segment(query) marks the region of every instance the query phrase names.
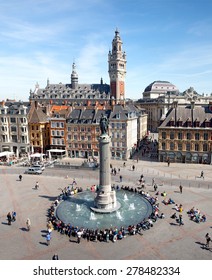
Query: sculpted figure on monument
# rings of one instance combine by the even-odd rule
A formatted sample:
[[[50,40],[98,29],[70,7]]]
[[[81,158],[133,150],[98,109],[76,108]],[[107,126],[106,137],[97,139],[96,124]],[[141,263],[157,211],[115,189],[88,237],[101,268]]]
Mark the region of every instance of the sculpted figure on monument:
[[[108,124],[109,122],[106,116],[102,114],[101,116],[100,123],[101,134],[106,134],[108,129]]]

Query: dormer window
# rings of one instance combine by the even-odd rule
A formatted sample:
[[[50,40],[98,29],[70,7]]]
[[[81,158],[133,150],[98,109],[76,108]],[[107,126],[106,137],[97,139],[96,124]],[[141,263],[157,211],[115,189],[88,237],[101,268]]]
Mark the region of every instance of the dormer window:
[[[186,122],[187,127],[191,127],[191,121],[189,117]]]
[[[199,120],[195,120],[194,123],[194,127],[199,127],[200,125],[200,121]]]
[[[120,119],[120,113],[117,113],[116,115],[116,119]]]
[[[206,127],[210,127],[210,123],[207,118],[206,118],[204,122],[204,126]]]

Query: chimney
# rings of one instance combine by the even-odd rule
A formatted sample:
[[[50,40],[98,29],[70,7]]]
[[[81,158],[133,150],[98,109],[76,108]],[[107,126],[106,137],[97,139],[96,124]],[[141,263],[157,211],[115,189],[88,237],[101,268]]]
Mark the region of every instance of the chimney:
[[[194,108],[195,102],[193,101],[191,101],[191,126],[194,127]]]
[[[173,103],[175,111],[175,127],[177,127],[177,113],[178,101],[174,101]]]

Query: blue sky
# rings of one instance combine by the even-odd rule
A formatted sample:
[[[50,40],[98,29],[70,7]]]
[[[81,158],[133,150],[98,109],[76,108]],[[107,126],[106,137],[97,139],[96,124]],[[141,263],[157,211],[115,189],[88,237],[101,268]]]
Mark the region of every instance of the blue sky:
[[[30,89],[34,90],[37,81],[42,89],[46,84],[47,78],[53,83],[69,83],[72,65],[75,60],[80,83],[99,83],[101,76],[105,83],[109,83],[108,68],[108,54],[116,27],[119,30],[127,56],[126,97],[134,99],[141,98],[143,90],[147,85],[156,80],[166,80],[176,85],[181,92],[192,86],[198,93],[212,94],[212,0],[88,0],[16,0],[0,1],[0,100],[8,98],[27,101]]]

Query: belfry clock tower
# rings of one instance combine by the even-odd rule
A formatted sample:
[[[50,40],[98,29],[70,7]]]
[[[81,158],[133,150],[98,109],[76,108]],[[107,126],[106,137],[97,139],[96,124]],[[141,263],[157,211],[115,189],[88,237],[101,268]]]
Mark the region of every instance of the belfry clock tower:
[[[108,69],[110,80],[110,85],[111,97],[112,97],[117,101],[124,100],[125,98],[125,86],[126,66],[126,56],[125,52],[122,51],[122,44],[123,44],[119,34],[119,32],[116,28],[115,35],[115,36],[112,42],[112,51],[113,52],[109,51],[108,58]]]

